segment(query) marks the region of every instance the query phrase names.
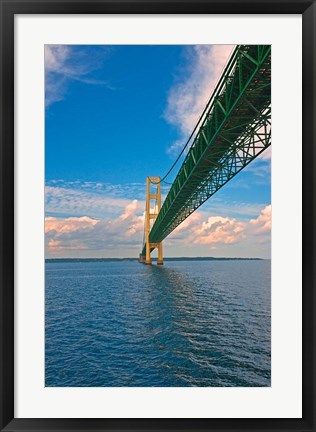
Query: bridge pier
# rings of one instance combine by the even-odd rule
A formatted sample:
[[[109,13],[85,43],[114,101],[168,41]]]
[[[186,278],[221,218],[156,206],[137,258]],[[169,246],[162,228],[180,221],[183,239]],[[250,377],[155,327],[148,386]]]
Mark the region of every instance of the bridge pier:
[[[162,241],[158,243],[158,254],[157,265],[163,265],[163,260],[162,245]]]
[[[141,255],[143,254],[141,252],[139,255],[139,262],[141,263],[145,263],[145,256]]]
[[[146,248],[146,253],[145,264],[148,265],[152,265],[152,263],[150,254],[150,250],[149,248],[149,252],[147,252],[148,248]]]
[[[160,177],[147,177],[146,182],[146,200],[145,223],[145,238],[146,254],[144,257],[144,248],[139,257],[139,262],[144,263],[147,265],[152,265],[151,255],[151,251],[157,248],[158,250],[158,256],[157,265],[163,265],[162,241],[157,243],[150,242],[151,222],[155,222],[161,208],[161,196]],[[151,193],[151,183],[158,185],[156,193]],[[156,201],[153,212],[151,210],[151,199]]]

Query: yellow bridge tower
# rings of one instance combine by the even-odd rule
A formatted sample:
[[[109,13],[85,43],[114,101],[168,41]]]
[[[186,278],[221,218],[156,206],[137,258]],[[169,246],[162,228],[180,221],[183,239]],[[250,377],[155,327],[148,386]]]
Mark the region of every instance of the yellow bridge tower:
[[[157,247],[158,253],[157,265],[163,265],[162,240],[158,243],[150,243],[150,232],[151,228],[157,217],[161,208],[161,192],[160,177],[147,177],[146,182],[146,199],[145,222],[145,235],[146,253],[146,257],[140,254],[139,261],[148,265],[152,264],[150,252]],[[152,193],[151,188],[152,183],[157,186],[156,193]],[[152,212],[151,203],[152,200],[155,200],[155,204]]]

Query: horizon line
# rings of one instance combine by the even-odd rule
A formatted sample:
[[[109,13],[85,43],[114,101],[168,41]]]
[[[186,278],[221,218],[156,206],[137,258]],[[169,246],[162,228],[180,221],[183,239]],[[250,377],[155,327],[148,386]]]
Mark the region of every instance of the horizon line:
[[[210,260],[271,260],[271,258],[249,257],[223,257],[201,256],[196,256],[192,257],[184,256],[178,257],[164,257],[164,260],[185,260],[183,259],[190,260],[194,260],[198,259],[203,260],[203,259]],[[70,260],[74,261],[95,260],[93,261],[100,260],[128,260],[137,261],[140,259],[136,257],[84,257],[86,258],[80,257],[61,257],[55,258],[51,257],[47,257],[44,261],[51,260],[55,261],[60,260]],[[152,258],[154,261],[158,259],[156,258]]]

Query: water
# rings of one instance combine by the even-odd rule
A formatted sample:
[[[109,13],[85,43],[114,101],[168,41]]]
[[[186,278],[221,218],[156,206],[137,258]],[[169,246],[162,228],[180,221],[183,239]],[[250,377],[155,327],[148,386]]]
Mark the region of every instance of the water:
[[[270,386],[270,261],[171,261],[162,266],[147,266],[134,262],[76,262],[46,263],[46,386],[157,386],[161,387],[172,386]]]

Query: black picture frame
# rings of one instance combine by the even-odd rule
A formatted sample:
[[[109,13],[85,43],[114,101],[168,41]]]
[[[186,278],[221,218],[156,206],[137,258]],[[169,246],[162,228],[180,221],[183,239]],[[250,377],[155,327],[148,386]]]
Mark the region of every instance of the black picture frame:
[[[315,399],[316,361],[315,316],[316,307],[315,300],[315,232],[314,228],[316,163],[315,136],[316,110],[315,111],[316,91],[315,75],[316,69],[316,1],[296,0],[268,0],[264,1],[246,0],[241,1],[225,0],[145,0],[78,0],[74,1],[50,0],[0,0],[0,35],[1,59],[0,82],[0,127],[1,131],[0,154],[1,171],[0,182],[0,216],[1,226],[0,249],[1,268],[0,331],[0,431],[76,431],[147,430],[151,431],[186,430],[253,430],[277,430],[315,431],[316,409]],[[302,14],[303,28],[303,168],[303,351],[303,395],[302,399],[303,413],[302,419],[182,419],[178,418],[168,419],[31,419],[14,418],[14,14],[58,14],[105,14],[109,13],[140,14],[193,14],[200,13],[225,14],[229,13],[242,14]]]

